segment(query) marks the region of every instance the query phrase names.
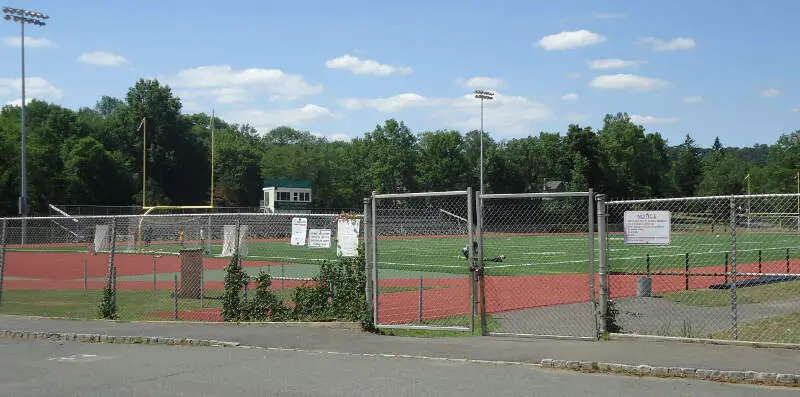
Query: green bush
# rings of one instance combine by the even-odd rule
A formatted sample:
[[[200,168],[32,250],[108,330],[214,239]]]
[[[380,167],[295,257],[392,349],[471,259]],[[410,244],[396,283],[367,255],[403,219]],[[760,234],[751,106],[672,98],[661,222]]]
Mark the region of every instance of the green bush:
[[[290,311],[276,294],[270,290],[271,283],[271,276],[261,270],[255,280],[257,284],[253,298],[245,302],[245,309],[242,314],[243,320],[248,321],[284,321],[290,318]]]
[[[114,292],[110,284],[111,283],[107,283],[103,290],[101,301],[99,307],[99,314],[100,318],[105,319],[113,320],[117,319],[117,309],[114,297]]]
[[[224,321],[330,321],[335,320],[360,322],[363,330],[374,331],[374,325],[369,311],[365,294],[366,276],[364,248],[362,244],[356,257],[349,258],[341,257],[332,261],[325,261],[321,266],[320,273],[309,282],[294,289],[292,299],[296,305],[291,309],[270,289],[272,282],[270,275],[261,271],[255,279],[257,286],[254,294],[247,296],[244,289],[250,278],[242,269],[238,256],[234,255],[229,264],[225,269],[225,290],[223,295],[222,314]]]
[[[221,314],[225,322],[242,320],[246,304],[245,300],[242,296],[242,292],[249,278],[247,274],[242,269],[238,254],[234,254],[229,263],[225,268],[224,290],[222,300],[222,310]]]

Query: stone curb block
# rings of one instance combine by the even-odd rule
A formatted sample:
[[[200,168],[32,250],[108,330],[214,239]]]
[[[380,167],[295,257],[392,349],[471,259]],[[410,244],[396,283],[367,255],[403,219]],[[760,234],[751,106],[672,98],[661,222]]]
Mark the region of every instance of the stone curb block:
[[[746,383],[800,387],[800,374],[784,374],[749,371],[726,371],[678,367],[663,367],[644,365],[635,366],[617,363],[582,361],[573,361],[550,359],[542,359],[539,364],[543,368],[566,369],[573,370],[595,372],[614,373],[643,376],[669,377],[690,378],[723,382]]]
[[[241,343],[235,342],[201,339],[185,338],[169,338],[149,336],[119,336],[96,334],[74,333],[47,332],[41,331],[28,331],[0,330],[0,338],[9,339],[34,340],[62,341],[92,343],[131,344],[167,345],[186,346],[225,347],[236,347]]]

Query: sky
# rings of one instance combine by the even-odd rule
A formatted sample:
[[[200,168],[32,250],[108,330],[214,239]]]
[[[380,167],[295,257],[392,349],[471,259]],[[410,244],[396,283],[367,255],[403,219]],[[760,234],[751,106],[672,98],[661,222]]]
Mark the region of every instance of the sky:
[[[481,128],[481,102],[473,97],[475,89],[491,90],[496,96],[484,104],[484,129],[499,141],[543,132],[565,132],[570,123],[600,127],[605,113],[627,112],[650,132],[659,132],[675,146],[689,133],[700,146],[710,146],[717,135],[725,146],[751,146],[758,143],[773,144],[780,135],[800,129],[800,83],[796,77],[799,54],[789,46],[800,31],[794,17],[800,14],[800,2],[792,0],[614,1],[589,0],[539,1],[408,0],[403,2],[337,1],[220,1],[83,0],[79,6],[60,0],[5,0],[5,6],[39,11],[50,16],[45,27],[26,25],[26,79],[28,96],[75,109],[94,106],[102,95],[122,98],[138,78],[157,78],[181,98],[184,113],[212,112],[229,122],[248,123],[263,132],[282,124],[338,140],[362,135],[389,118],[401,119],[415,132],[444,129],[467,131]],[[0,20],[0,104],[20,103],[20,24]]]

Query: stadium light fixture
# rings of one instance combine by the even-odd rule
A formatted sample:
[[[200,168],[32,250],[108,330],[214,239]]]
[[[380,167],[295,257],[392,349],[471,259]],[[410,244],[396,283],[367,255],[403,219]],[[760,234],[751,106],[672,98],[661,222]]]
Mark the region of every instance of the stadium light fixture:
[[[19,214],[24,217],[29,215],[27,196],[28,185],[27,180],[27,153],[26,114],[25,77],[25,52],[24,48],[25,26],[27,24],[39,26],[45,26],[49,16],[40,12],[22,9],[7,7],[3,7],[4,20],[16,22],[20,24],[21,67],[21,161],[21,194],[19,200]],[[24,221],[22,227],[21,243],[25,245],[26,239],[26,229]]]
[[[480,99],[481,107],[480,124],[481,122],[480,131],[480,191],[482,195],[484,192],[484,116],[484,100],[490,100],[494,99],[494,93],[489,91],[483,90],[475,90],[474,93],[476,99]]]

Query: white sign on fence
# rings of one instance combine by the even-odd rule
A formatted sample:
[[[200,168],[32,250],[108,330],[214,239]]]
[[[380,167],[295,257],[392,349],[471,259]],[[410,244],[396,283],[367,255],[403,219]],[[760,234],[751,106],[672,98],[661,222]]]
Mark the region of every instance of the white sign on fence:
[[[659,245],[666,246],[670,244],[671,238],[671,215],[670,211],[626,211],[624,214],[624,243],[638,245]]]
[[[307,218],[300,218],[296,217],[292,219],[292,226],[291,239],[290,244],[292,245],[301,246],[306,244],[307,228],[308,221]]]
[[[330,229],[310,229],[308,235],[308,246],[311,248],[331,248],[331,239],[332,233]]]
[[[337,255],[345,257],[354,257],[358,255],[358,251],[360,220],[358,219],[338,219],[337,238]]]

